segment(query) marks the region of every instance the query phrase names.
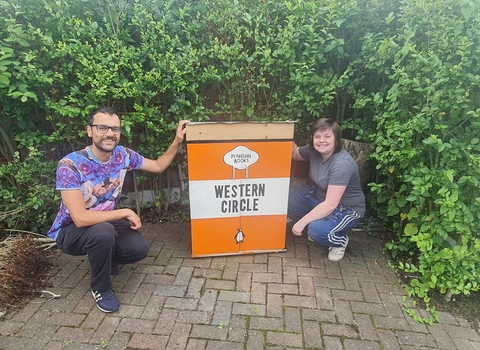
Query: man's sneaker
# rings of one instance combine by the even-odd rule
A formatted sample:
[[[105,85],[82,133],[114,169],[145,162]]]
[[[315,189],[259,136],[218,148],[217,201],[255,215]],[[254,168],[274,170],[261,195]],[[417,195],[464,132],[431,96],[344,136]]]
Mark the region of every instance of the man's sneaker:
[[[330,261],[340,261],[344,256],[346,248],[349,242],[349,239],[347,235],[346,240],[346,242],[344,247],[329,247],[329,251],[328,258]]]
[[[311,236],[307,235],[308,240],[314,242],[314,240]]]
[[[98,308],[102,311],[108,313],[113,312],[118,310],[120,306],[120,304],[115,294],[112,289],[103,292],[93,291],[92,290],[92,294],[94,298]]]

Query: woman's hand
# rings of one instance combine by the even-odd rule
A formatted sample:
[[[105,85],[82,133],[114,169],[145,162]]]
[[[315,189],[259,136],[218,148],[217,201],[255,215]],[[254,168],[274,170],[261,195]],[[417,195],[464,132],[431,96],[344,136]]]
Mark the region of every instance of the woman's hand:
[[[297,223],[296,222],[292,228],[292,233],[297,236],[301,236],[306,225],[301,223],[299,220]]]

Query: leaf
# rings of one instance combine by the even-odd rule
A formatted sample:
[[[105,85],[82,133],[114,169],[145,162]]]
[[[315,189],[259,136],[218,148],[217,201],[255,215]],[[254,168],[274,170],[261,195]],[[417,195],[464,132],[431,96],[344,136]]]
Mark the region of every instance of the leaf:
[[[11,83],[10,82],[7,76],[4,75],[0,75],[0,84],[2,84],[7,86]]]
[[[412,223],[410,223],[405,226],[404,232],[406,236],[412,236],[418,233],[418,229],[416,225]]]

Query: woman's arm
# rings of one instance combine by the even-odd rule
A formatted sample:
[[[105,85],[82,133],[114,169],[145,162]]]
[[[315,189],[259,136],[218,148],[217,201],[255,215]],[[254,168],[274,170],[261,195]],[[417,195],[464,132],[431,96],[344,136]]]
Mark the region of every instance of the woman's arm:
[[[306,161],[306,159],[305,159],[300,155],[299,150],[299,146],[296,145],[294,141],[293,143],[292,148],[292,160],[297,161]]]

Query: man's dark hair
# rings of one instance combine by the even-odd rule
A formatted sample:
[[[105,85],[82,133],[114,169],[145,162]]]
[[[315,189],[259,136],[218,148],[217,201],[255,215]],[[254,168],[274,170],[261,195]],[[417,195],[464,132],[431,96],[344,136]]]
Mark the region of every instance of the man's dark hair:
[[[88,117],[88,124],[91,125],[94,123],[94,116],[99,113],[102,113],[110,115],[117,115],[120,119],[121,120],[120,116],[118,116],[118,114],[115,109],[114,109],[110,107],[102,106],[98,108],[97,108],[90,113]]]
[[[331,129],[334,135],[335,139],[335,144],[334,153],[341,151],[342,147],[342,130],[339,124],[332,118],[322,118],[317,120],[313,126],[312,126],[310,138],[310,148],[313,152],[314,148],[313,141],[313,136],[316,132],[320,130],[322,131],[327,129]]]

